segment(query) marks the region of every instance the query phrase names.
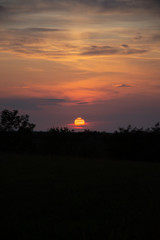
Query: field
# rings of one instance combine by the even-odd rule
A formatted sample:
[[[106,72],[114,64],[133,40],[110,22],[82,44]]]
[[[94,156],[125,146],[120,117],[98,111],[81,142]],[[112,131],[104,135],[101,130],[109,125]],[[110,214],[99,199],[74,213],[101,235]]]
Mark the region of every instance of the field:
[[[160,230],[159,226],[160,218],[160,163],[111,161],[102,159],[48,156],[28,155],[6,155],[4,154],[0,156],[0,176],[1,224],[1,233],[5,234],[5,240],[10,235],[16,239],[27,240],[71,239],[80,240],[92,240],[96,239],[105,240],[117,240],[160,239]]]

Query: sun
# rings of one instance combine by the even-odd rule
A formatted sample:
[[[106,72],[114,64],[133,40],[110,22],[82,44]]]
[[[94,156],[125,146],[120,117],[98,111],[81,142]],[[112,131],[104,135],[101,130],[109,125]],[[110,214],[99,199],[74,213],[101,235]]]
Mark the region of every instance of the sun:
[[[85,124],[85,120],[80,117],[79,117],[75,119],[74,124],[76,126],[84,126]]]

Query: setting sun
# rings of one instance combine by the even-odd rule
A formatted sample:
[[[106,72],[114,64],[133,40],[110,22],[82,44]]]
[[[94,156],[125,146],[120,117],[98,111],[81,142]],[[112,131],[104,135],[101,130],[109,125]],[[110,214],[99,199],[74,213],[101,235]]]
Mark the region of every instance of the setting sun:
[[[74,124],[76,126],[81,126],[85,125],[85,120],[80,117],[79,117],[75,119]]]
[[[76,131],[90,130],[101,131],[112,131],[127,124],[146,127],[153,125],[160,120],[160,33],[159,29],[160,21],[160,0],[93,0],[73,0],[35,0],[22,1],[18,0],[0,0],[0,112],[5,109],[15,109],[27,114],[37,123],[35,131],[45,131],[52,126],[65,126]]]

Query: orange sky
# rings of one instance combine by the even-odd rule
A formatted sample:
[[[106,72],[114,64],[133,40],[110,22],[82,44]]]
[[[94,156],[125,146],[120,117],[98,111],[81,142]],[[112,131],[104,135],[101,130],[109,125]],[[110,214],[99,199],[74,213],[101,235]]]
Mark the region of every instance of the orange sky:
[[[0,2],[0,108],[17,109],[25,113],[29,113],[31,117],[37,124],[37,129],[46,129],[55,125],[64,126],[73,122],[75,118],[79,116],[85,118],[89,122],[93,122],[94,129],[108,130],[128,124],[143,125],[152,125],[160,120],[160,50],[160,3],[156,0],[133,0],[88,0],[84,1],[76,0],[39,0],[33,1],[8,0]]]

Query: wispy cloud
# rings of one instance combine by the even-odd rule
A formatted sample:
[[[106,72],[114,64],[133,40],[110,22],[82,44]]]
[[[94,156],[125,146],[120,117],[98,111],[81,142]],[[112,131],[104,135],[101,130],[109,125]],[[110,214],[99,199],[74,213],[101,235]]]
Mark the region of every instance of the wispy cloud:
[[[122,44],[123,49],[124,48],[128,48],[129,46],[126,44]]]
[[[41,15],[42,24],[44,24],[44,18],[46,22],[52,22],[54,25],[63,20],[63,24],[67,23],[69,20],[69,24],[75,24],[78,22],[85,25],[86,23],[83,18],[88,18],[89,21],[97,23],[103,17],[109,16],[109,19],[106,20],[110,22],[110,16],[114,14],[114,18],[111,17],[112,21],[116,19],[121,20],[122,18],[129,20],[129,16],[132,16],[132,20],[137,21],[137,17],[138,18],[143,20],[143,17],[148,15],[155,19],[160,19],[160,5],[159,0],[110,0],[30,0],[26,1],[16,0],[6,0],[1,3],[0,8],[0,22],[8,24],[8,23],[12,24],[15,22],[20,24],[26,20],[30,22],[30,27],[40,13]]]
[[[125,44],[121,46],[126,49],[122,49],[121,47],[103,46],[91,46],[87,48],[86,49],[85,51],[80,54],[90,56],[103,55],[111,55],[118,54],[122,55],[135,54],[140,54],[145,53],[149,50],[144,49],[130,48],[127,44],[126,46]]]
[[[120,88],[129,88],[133,86],[126,84],[117,84],[119,85],[114,85],[115,87]]]
[[[115,54],[119,52],[119,49],[109,46],[91,46],[87,48],[86,49],[86,50],[80,54],[85,55],[91,56],[98,55],[110,55]]]
[[[0,12],[2,13],[6,11],[5,7],[0,5]]]
[[[11,0],[13,1],[6,0],[4,4],[8,8],[9,8],[11,12],[21,12],[19,11],[26,12],[32,10],[33,12],[46,11],[55,11],[59,10],[66,11],[78,10],[82,8],[88,11],[96,11],[111,12],[116,11],[127,12],[140,10],[144,12],[145,11],[151,11],[158,12],[160,8],[160,5],[159,0],[141,0],[137,1],[133,0],[102,0],[60,0],[62,1],[56,0],[30,0],[26,1],[16,0]]]
[[[33,58],[44,58],[56,60],[61,59],[71,59],[73,56],[75,59],[84,58],[87,56],[93,57],[96,56],[119,55],[144,54],[149,51],[142,46],[141,48],[131,47],[127,44],[123,44],[119,46],[114,44],[115,45],[102,45],[100,42],[96,45],[86,45],[85,42],[80,45],[73,43],[74,38],[72,32],[64,29],[56,28],[23,28],[19,29],[0,29],[0,43],[1,41],[0,50],[3,52],[7,52],[14,53],[18,55]]]
[[[160,34],[155,34],[151,37],[151,41],[155,41],[155,42],[159,41],[160,43]]]
[[[66,55],[71,55],[73,50],[73,52],[75,52],[75,48],[73,48],[71,44],[66,45],[66,42],[60,41],[58,40],[69,38],[68,34],[67,37],[63,30],[59,29],[39,28],[25,28],[23,29],[5,29],[7,30],[1,29],[0,32],[0,43],[1,41],[0,48],[1,52],[8,52],[17,54],[22,56],[31,57],[35,57],[48,58],[48,59],[64,57]],[[45,35],[50,33],[52,34],[53,32],[53,35]]]
[[[22,30],[32,32],[53,32],[66,31],[66,29],[62,29],[52,28],[40,28],[36,27],[38,28],[30,28],[20,29]]]
[[[72,102],[70,99],[52,98],[48,99],[42,98],[0,98],[0,109],[8,108],[13,109],[19,109],[34,110],[43,108],[44,106],[59,105]]]

